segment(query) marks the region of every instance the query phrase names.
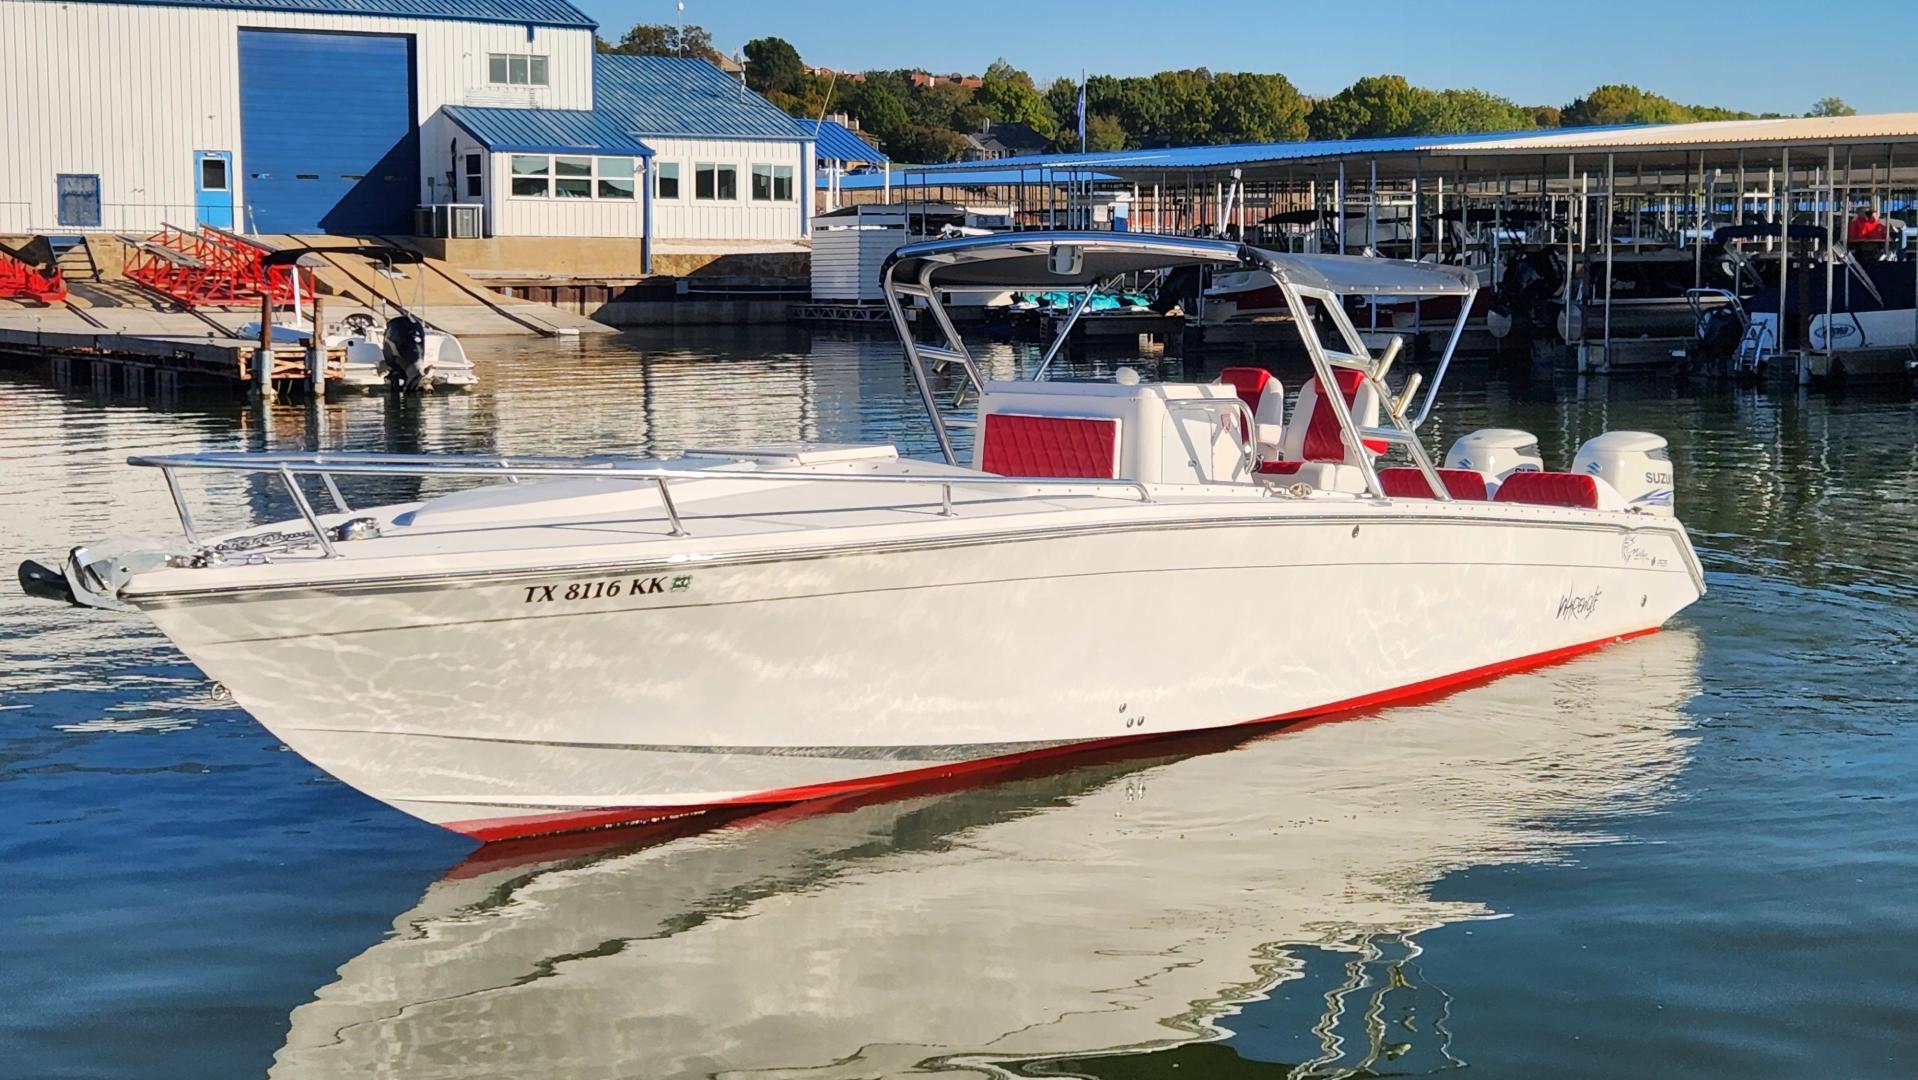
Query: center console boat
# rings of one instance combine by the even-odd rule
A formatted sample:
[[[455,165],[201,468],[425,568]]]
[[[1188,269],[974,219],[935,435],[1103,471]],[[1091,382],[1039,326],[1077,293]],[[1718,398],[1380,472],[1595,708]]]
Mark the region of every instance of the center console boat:
[[[184,539],[152,548],[74,548],[59,570],[23,563],[27,591],[91,606],[139,609],[288,747],[347,783],[410,814],[482,840],[642,822],[715,808],[800,801],[1201,729],[1283,721],[1366,707],[1535,665],[1655,629],[1704,592],[1701,568],[1674,510],[1664,439],[1618,431],[1588,441],[1571,472],[1545,472],[1529,435],[1501,428],[1461,438],[1440,467],[1421,440],[1477,284],[1467,270],[1373,258],[1279,254],[1227,241],[1106,233],[1038,232],[940,240],[899,248],[884,268],[885,293],[943,460],[906,460],[891,445],[688,448],[673,460],[594,460],[404,455],[211,453],[131,458],[160,472],[178,504]],[[938,301],[943,289],[1098,290],[1133,274],[1187,267],[1270,272],[1290,305],[1314,374],[1291,396],[1263,369],[1234,368],[1214,383],[1049,380],[1069,319],[1027,380],[989,381]],[[1347,296],[1457,297],[1459,321],[1428,379],[1367,348],[1346,312]],[[218,536],[197,530],[179,478],[197,469],[262,474],[285,486],[298,518]],[[417,502],[360,507],[346,497],[356,477],[395,475],[486,481]],[[917,341],[908,308],[922,306],[940,340]]]

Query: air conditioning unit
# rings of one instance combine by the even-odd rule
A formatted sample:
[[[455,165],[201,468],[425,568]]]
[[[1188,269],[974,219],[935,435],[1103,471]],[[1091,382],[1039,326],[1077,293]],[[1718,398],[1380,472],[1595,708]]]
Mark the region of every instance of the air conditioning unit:
[[[477,204],[436,204],[416,208],[416,236],[439,238],[478,239],[485,235],[484,206]]]
[[[453,238],[470,239],[478,239],[484,235],[484,206],[477,204],[450,204],[446,206],[450,218],[447,230],[443,235]]]

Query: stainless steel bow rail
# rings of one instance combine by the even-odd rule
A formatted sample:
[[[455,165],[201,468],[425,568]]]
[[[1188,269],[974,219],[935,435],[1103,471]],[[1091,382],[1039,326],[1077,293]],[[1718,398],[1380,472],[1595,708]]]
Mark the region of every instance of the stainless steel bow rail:
[[[673,536],[690,536],[670,491],[671,482],[705,480],[771,481],[798,480],[838,483],[937,485],[941,490],[941,516],[953,517],[952,487],[988,487],[1043,488],[1025,497],[1054,498],[1088,488],[1123,489],[1137,495],[1141,504],[1154,502],[1148,485],[1132,480],[857,474],[775,470],[674,469],[615,460],[467,455],[260,453],[211,453],[129,457],[129,465],[160,469],[167,484],[188,544],[203,546],[176,474],[184,470],[207,470],[278,475],[326,558],[340,557],[330,535],[299,482],[302,476],[318,476],[340,515],[354,511],[335,482],[337,476],[376,476],[399,477],[467,476],[518,482],[521,477],[651,481],[655,484]]]

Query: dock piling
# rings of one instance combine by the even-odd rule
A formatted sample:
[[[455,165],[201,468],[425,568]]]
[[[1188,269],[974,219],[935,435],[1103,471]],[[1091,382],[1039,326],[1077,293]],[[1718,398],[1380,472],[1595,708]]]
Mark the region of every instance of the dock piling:
[[[307,396],[310,402],[323,402],[325,391],[325,372],[327,357],[327,349],[324,337],[323,308],[323,299],[316,293],[313,298],[312,333],[310,337],[306,357]]]

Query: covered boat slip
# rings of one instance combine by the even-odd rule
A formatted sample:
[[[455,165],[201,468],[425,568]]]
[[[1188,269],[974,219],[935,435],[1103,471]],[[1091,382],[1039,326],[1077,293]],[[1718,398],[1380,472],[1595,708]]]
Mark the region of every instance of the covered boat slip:
[[[1637,333],[1620,325],[1609,267],[1624,255],[1666,251],[1690,258],[1690,287],[1712,287],[1717,260],[1711,234],[1721,226],[1819,225],[1827,240],[1805,260],[1819,279],[1849,253],[1863,262],[1894,260],[1918,280],[1911,225],[1918,210],[1918,112],[1442,136],[1421,136],[1040,155],[994,162],[1013,193],[1038,192],[1040,222],[1082,221],[1094,195],[1120,190],[1132,200],[1128,229],[1152,234],[1228,236],[1264,247],[1300,252],[1367,252],[1474,268],[1489,289],[1497,286],[1519,257],[1532,254],[1558,266],[1551,295],[1561,307],[1573,282],[1595,283],[1562,355],[1593,370],[1607,370],[1614,344]],[[1450,307],[1425,303],[1397,313],[1374,308],[1359,319],[1366,330],[1430,334],[1450,329]],[[901,191],[935,198],[950,195],[940,179],[966,175],[945,166],[920,166],[897,177]],[[1869,240],[1847,240],[1849,221],[1865,210],[1877,210],[1889,227]],[[1824,368],[1823,347],[1811,343],[1794,362]],[[1540,330],[1555,345],[1562,342],[1549,317]]]

